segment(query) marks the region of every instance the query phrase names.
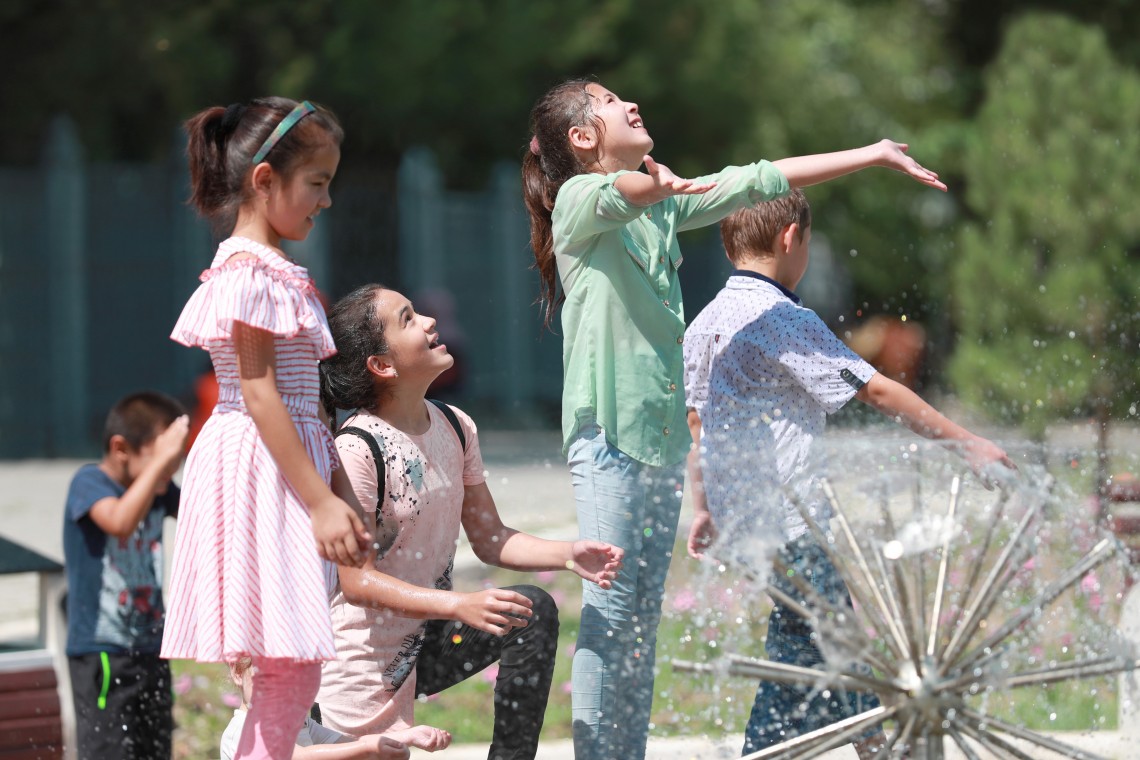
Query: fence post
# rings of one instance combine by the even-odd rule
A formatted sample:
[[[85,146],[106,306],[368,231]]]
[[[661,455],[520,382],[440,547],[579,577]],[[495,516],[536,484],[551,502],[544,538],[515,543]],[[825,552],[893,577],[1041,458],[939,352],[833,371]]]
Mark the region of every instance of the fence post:
[[[439,284],[431,282],[433,277],[442,278],[446,272],[442,237],[443,233],[442,204],[443,180],[434,156],[430,148],[411,148],[403,157],[398,171],[397,188],[400,269],[402,277],[401,287],[408,293],[414,293],[428,286]]]
[[[181,312],[181,307],[196,288],[200,273],[208,267],[213,255],[209,225],[186,203],[190,196],[189,170],[186,155],[187,134],[180,126],[174,133],[167,164],[168,194],[171,221],[170,254],[174,258],[173,277],[169,285],[171,299],[179,305],[175,316]],[[175,387],[187,387],[208,363],[205,353],[197,349],[178,350],[175,370]]]
[[[84,157],[74,124],[69,118],[60,116],[51,121],[44,156],[46,226],[45,245],[48,278],[48,344],[44,353],[44,366],[48,372],[47,385],[50,391],[47,401],[49,413],[47,454],[57,456],[82,454],[91,423],[88,392],[89,384],[85,244],[87,231]]]
[[[499,348],[499,364],[503,369],[499,386],[500,403],[514,416],[528,416],[532,402],[534,334],[528,334],[530,311],[528,307],[532,296],[530,292],[528,230],[523,210],[519,166],[508,162],[499,162],[493,169],[491,192],[492,221],[491,228],[492,254],[497,260],[502,295],[495,304],[502,318],[498,322],[504,326],[503,339],[495,341]]]

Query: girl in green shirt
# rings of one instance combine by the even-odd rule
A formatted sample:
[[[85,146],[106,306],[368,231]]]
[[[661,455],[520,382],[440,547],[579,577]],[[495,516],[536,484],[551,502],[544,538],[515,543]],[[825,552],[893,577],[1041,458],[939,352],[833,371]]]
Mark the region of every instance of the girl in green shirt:
[[[790,188],[814,184],[874,165],[895,169],[926,185],[945,190],[938,177],[906,155],[907,146],[887,140],[858,149],[727,168],[696,180],[681,178],[648,156],[654,145],[636,104],[624,101],[597,82],[573,79],[554,88],[540,99],[531,113],[532,138],[523,163],[524,192],[547,327],[560,305],[564,340],[563,441],[570,468],[582,538],[609,542],[625,549],[625,565],[609,591],[584,584],[582,619],[573,665],[574,742],[577,760],[643,759],[653,691],[656,632],[683,491],[683,462],[691,444],[685,421],[682,345],[685,323],[677,270],[683,262],[676,233],[715,223],[737,210],[784,195]]]

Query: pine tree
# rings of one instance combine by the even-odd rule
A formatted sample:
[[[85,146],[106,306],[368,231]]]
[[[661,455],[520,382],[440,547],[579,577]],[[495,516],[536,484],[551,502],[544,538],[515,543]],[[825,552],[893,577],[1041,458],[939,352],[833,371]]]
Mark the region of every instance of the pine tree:
[[[966,200],[977,221],[963,227],[953,271],[953,297],[960,334],[949,372],[965,398],[982,404],[1002,421],[1023,423],[1028,433],[1040,441],[1049,420],[1090,414],[1099,425],[1098,491],[1106,483],[1106,437],[1110,420],[1136,416],[1140,383],[1140,215],[1136,211],[1140,150],[1140,76],[1113,60],[1102,31],[1053,15],[1031,14],[1010,25],[1001,53],[987,76],[985,100],[977,118],[965,162],[968,184]]]

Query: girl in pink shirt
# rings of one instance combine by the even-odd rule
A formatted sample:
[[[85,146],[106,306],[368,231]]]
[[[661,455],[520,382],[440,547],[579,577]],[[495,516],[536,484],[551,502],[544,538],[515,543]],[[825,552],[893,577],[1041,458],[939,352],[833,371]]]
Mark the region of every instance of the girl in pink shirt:
[[[326,664],[318,699],[325,725],[354,736],[412,727],[415,697],[437,693],[500,661],[495,687],[494,732],[489,757],[519,759],[535,757],[553,671],[558,629],[557,608],[547,592],[530,585],[463,593],[452,591],[452,569],[461,525],[478,557],[489,564],[519,570],[568,570],[607,589],[620,568],[623,550],[599,541],[548,541],[504,526],[484,478],[477,428],[463,411],[425,400],[426,388],[454,362],[438,338],[435,319],[416,313],[407,297],[378,285],[366,285],[339,301],[330,312],[330,328],[340,352],[321,363],[321,393],[328,415],[339,409],[355,409],[338,432],[337,448],[376,542],[364,569],[342,568],[331,608],[339,659]]]

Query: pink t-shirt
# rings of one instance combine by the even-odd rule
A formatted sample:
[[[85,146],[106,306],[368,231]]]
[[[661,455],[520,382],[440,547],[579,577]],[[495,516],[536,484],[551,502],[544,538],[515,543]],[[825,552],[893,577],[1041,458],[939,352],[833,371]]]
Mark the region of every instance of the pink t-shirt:
[[[362,411],[346,423],[375,436],[386,459],[385,490],[378,521],[381,526],[398,526],[397,537],[386,555],[375,562],[376,570],[424,588],[451,589],[455,550],[460,529],[464,487],[479,484],[485,480],[476,427],[468,415],[453,407],[466,437],[466,453],[448,419],[432,404],[425,402],[432,421],[426,434],[411,436]],[[397,616],[391,612],[357,607],[347,602],[338,584],[331,598],[331,614],[338,658],[325,663],[319,697],[323,724],[354,737],[412,726],[416,683],[415,666],[422,644],[426,621]],[[365,511],[377,509],[377,474],[369,446],[354,435],[338,436],[337,446],[344,468]]]

